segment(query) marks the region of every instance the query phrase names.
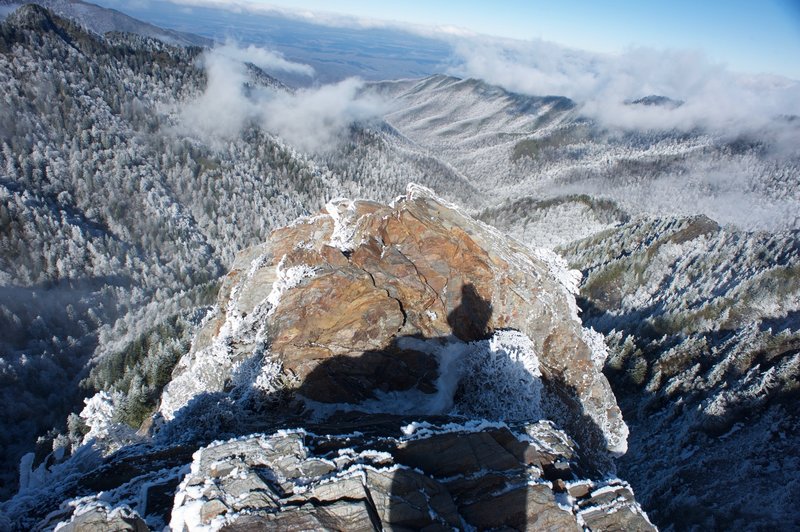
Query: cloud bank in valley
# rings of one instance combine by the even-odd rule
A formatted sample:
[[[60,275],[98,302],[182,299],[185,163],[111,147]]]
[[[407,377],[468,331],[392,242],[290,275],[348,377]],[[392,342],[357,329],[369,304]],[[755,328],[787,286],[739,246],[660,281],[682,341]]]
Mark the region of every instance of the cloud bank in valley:
[[[284,93],[278,94],[262,103],[263,122],[267,130],[275,132],[292,144],[306,151],[320,151],[333,146],[344,130],[352,123],[371,121],[383,115],[385,105],[376,96],[366,96],[361,94],[363,82],[354,78],[349,78],[335,84],[325,85],[317,88],[300,90],[292,94]]]
[[[750,229],[782,230],[800,227],[796,182],[797,164],[800,158],[800,83],[780,76],[735,73],[697,52],[632,48],[619,55],[601,55],[540,41],[527,42],[476,37],[467,39],[454,39],[455,61],[450,72],[461,77],[474,77],[522,94],[568,96],[578,104],[578,112],[597,121],[603,127],[641,130],[704,132],[725,142],[735,143],[742,139],[763,143],[765,150],[761,155],[748,154],[692,160],[671,173],[622,185],[614,179],[596,177],[573,183],[556,182],[546,191],[548,195],[587,193],[612,198],[631,211],[688,215],[703,213],[722,223]],[[636,105],[629,102],[651,95],[659,95],[683,102],[679,105]]]
[[[710,143],[756,142],[767,149],[759,154],[741,154],[709,160],[707,165],[693,163],[673,173],[630,185],[598,178],[571,184],[558,182],[548,194],[591,193],[614,198],[633,210],[690,214],[703,212],[720,221],[752,228],[775,228],[798,227],[797,162],[800,158],[800,82],[775,75],[738,73],[696,51],[630,48],[619,54],[600,54],[540,40],[521,41],[412,25],[376,24],[342,16],[331,17],[312,12],[300,18],[323,27],[344,28],[342,40],[364,38],[360,31],[393,30],[384,35],[386,42],[413,48],[414,37],[437,38],[443,46],[425,48],[417,60],[431,68],[461,77],[477,78],[515,92],[537,96],[554,95],[571,97],[578,105],[578,112],[597,121],[600,127],[708,133]],[[311,66],[291,62],[279,54],[251,46],[242,48],[230,43],[203,56],[209,85],[202,95],[184,108],[183,121],[192,131],[215,139],[235,137],[246,125],[256,124],[278,135],[297,148],[306,152],[323,151],[334,146],[350,123],[381,117],[390,105],[363,97],[360,81],[346,80],[334,85],[288,93],[264,89],[242,88],[250,78],[243,63],[252,62],[268,71],[279,70],[314,80]],[[626,102],[656,94],[683,102],[680,106],[634,105]],[[310,44],[301,56],[321,72],[330,59]],[[389,73],[377,47],[370,63],[352,62],[353,68],[372,66]],[[249,16],[257,16],[257,11],[241,8]],[[300,15],[283,12],[289,19]]]
[[[241,47],[229,42],[206,52],[200,60],[207,75],[207,85],[202,94],[182,107],[179,120],[185,130],[211,141],[234,138],[247,126],[260,126],[283,139],[297,149],[307,152],[322,152],[334,148],[350,123],[374,120],[383,114],[385,104],[375,96],[362,94],[363,82],[352,77],[338,83],[294,91],[254,85],[246,65],[252,64],[268,72],[280,71],[312,77],[315,72],[311,66],[288,61],[280,54],[254,46]]]
[[[771,134],[786,136],[774,119],[779,116],[800,115],[800,82],[778,76],[736,73],[698,51],[631,48],[617,55],[580,50],[541,40],[515,40],[476,34],[465,30],[386,21],[370,20],[358,17],[221,0],[180,0],[180,3],[216,6],[255,16],[270,15],[353,32],[391,30],[446,43],[437,57],[424,56],[432,64],[451,65],[449,73],[462,77],[474,77],[522,94],[568,96],[581,105],[581,112],[607,126],[637,129],[674,129],[688,131],[700,128],[732,135],[769,129]],[[282,56],[255,48],[237,49],[229,47],[221,53],[232,59],[262,55],[260,61],[299,75],[309,75],[310,67],[286,61]],[[660,106],[626,105],[627,101],[650,95],[660,95],[685,102],[675,109]],[[309,48],[308,61],[326,62],[324,55],[317,56]]]
[[[717,131],[740,132],[759,129],[773,122],[777,116],[800,115],[800,83],[779,76],[738,74],[730,71],[724,65],[712,62],[700,52],[631,48],[618,55],[606,55],[571,49],[549,42],[508,40],[486,37],[452,39],[455,60],[451,72],[459,76],[479,78],[512,91],[530,95],[556,95],[570,97],[581,105],[581,112],[610,126],[633,128],[689,130],[703,128]],[[656,106],[628,105],[624,102],[650,95],[662,95],[685,103],[674,109]]]

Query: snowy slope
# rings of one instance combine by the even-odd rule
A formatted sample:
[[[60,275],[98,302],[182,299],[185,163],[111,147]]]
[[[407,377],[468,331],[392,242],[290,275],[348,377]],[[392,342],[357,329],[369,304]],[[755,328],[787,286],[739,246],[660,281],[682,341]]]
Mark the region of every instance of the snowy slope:
[[[706,214],[717,221],[749,229],[798,228],[800,207],[800,151],[786,148],[785,139],[800,139],[800,122],[777,117],[761,130],[728,135],[697,130],[693,132],[611,129],[581,116],[580,106],[567,98],[522,96],[471,78],[466,80],[445,76],[435,76],[421,80],[404,80],[373,84],[370,89],[391,99],[391,109],[384,118],[423,153],[434,155],[482,191],[489,204],[528,198],[539,200],[570,194],[589,194],[614,200],[629,211],[671,215]]]
[[[774,490],[775,486],[796,486],[800,479],[800,412],[797,407],[800,378],[800,232],[769,233],[726,230],[703,216],[683,219],[667,218],[635,219],[561,249],[573,267],[582,269],[586,275],[581,291],[584,321],[606,335],[611,354],[605,367],[632,431],[630,452],[620,460],[620,473],[630,480],[657,523],[685,528],[762,528],[797,522],[798,516],[790,490]]]

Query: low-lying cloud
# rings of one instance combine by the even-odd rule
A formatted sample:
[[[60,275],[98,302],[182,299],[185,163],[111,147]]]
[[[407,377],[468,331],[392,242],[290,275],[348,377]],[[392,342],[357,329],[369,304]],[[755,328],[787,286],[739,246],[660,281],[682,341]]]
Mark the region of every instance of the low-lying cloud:
[[[352,123],[370,121],[383,115],[384,104],[374,96],[365,96],[361,94],[363,82],[354,78],[349,78],[335,84],[325,85],[318,88],[300,90],[292,94],[285,93],[279,94],[263,103],[263,122],[267,130],[275,132],[291,144],[305,151],[322,151],[328,147],[333,147],[343,131]]]
[[[237,0],[171,0],[180,4],[211,6],[256,16],[267,15],[302,21],[326,27],[376,31],[383,30],[400,31],[429,39],[434,38],[447,44],[441,51],[441,57],[426,55],[426,61],[452,65],[449,71],[453,75],[478,78],[512,91],[534,96],[553,95],[570,97],[580,105],[582,113],[608,126],[638,129],[695,130],[699,128],[732,135],[751,132],[762,133],[763,128],[775,129],[775,117],[800,115],[800,82],[775,75],[737,73],[697,51],[687,50],[662,50],[632,47],[619,54],[604,54],[571,48],[541,40],[516,40],[475,34],[466,30],[366,19],[359,17],[254,4]],[[685,105],[675,108],[625,104],[648,95],[659,95],[683,101]],[[314,50],[307,50],[309,58],[325,57],[314,55]],[[294,74],[307,75],[308,70],[294,70]],[[226,54],[235,57],[238,52]]]
[[[582,113],[610,126],[630,128],[692,130],[698,128],[732,132],[760,129],[782,115],[800,115],[800,83],[779,76],[738,74],[730,71],[724,65],[712,62],[700,52],[632,48],[619,55],[600,54],[568,48],[544,41],[520,41],[481,37],[453,40],[456,60],[451,72],[464,77],[475,77],[522,94],[567,96],[580,104]],[[649,95],[660,95],[685,102],[679,108],[653,106],[631,105],[624,103]]]
[[[252,45],[245,48],[238,46],[234,41],[228,41],[225,45],[217,46],[213,51],[213,55],[224,58],[245,63],[251,63],[266,71],[279,71],[311,77],[314,75],[314,69],[309,65],[293,62],[286,59],[281,53],[269,50]]]
[[[323,152],[334,148],[352,123],[371,121],[381,116],[384,110],[384,103],[375,96],[362,94],[363,82],[352,77],[338,83],[293,91],[253,84],[247,66],[248,62],[268,72],[280,71],[313,77],[314,70],[310,66],[289,61],[279,54],[253,46],[242,48],[230,42],[206,52],[201,60],[207,75],[207,85],[202,94],[182,107],[180,115],[181,125],[189,132],[212,142],[236,137],[246,127],[259,126],[280,137],[300,151],[311,152]]]

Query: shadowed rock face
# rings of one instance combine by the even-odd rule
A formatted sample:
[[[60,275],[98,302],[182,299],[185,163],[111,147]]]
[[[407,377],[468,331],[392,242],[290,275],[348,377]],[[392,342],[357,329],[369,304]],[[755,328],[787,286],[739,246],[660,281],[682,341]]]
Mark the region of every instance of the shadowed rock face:
[[[281,369],[283,382],[302,383],[302,395],[320,404],[358,404],[374,398],[376,392],[417,391],[425,395],[436,392],[441,369],[436,356],[398,340],[409,338],[472,341],[487,337],[492,331],[515,329],[530,338],[539,363],[545,390],[542,400],[543,414],[561,424],[584,447],[601,455],[607,450],[617,454],[625,451],[627,430],[609,386],[594,357],[579,319],[572,292],[576,280],[557,258],[536,253],[481,223],[473,220],[426,189],[411,184],[407,194],[389,206],[363,201],[337,200],[328,205],[327,211],[273,232],[269,242],[240,254],[219,295],[220,314],[201,331],[192,353],[181,361],[164,395],[161,409],[168,420],[200,392],[222,391],[230,376],[231,368],[260,349]],[[350,375],[347,387],[332,373],[334,366],[318,367],[336,357],[338,371]]]

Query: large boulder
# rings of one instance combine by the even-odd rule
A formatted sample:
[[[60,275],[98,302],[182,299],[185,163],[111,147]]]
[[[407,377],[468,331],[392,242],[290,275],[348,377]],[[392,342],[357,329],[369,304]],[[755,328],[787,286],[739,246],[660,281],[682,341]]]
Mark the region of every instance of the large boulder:
[[[580,276],[552,253],[532,250],[473,219],[424,188],[411,184],[406,194],[388,206],[366,201],[335,200],[328,204],[326,211],[275,231],[268,242],[240,253],[220,292],[217,316],[208,322],[196,339],[192,352],[182,359],[162,398],[161,412],[169,422],[199,396],[228,390],[246,375],[250,385],[268,395],[289,388],[305,400],[309,412],[319,416],[344,408],[376,411],[439,414],[454,410],[483,417],[516,421],[547,417],[565,428],[584,448],[596,451],[594,458],[599,464],[604,453],[621,454],[626,450],[627,429],[606,378],[600,373],[606,352],[601,337],[582,327],[573,295]]]

